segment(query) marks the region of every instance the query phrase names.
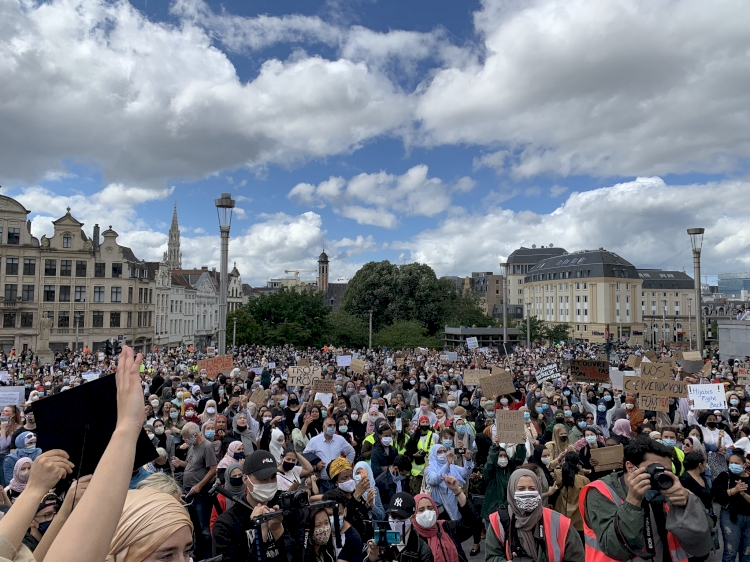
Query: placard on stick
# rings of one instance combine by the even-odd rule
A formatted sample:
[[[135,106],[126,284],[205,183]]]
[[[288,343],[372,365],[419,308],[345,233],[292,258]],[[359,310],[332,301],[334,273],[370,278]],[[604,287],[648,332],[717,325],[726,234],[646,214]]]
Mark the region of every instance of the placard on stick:
[[[365,374],[365,366],[366,364],[364,360],[352,358],[350,366],[353,372],[360,374]]]
[[[616,446],[591,448],[590,451],[592,460],[594,459],[598,461],[597,466],[593,468],[595,472],[601,472],[610,470],[614,470],[622,468],[624,453],[624,448],[621,444]]]
[[[558,366],[556,363],[550,363],[550,364],[537,367],[536,369],[535,376],[538,384],[542,384],[543,382],[555,380],[560,377],[560,374]]]
[[[495,410],[496,424],[496,429],[498,441],[502,443],[520,444],[525,442],[525,428],[523,416],[523,412],[512,410]]]
[[[609,361],[579,360],[570,360],[571,377],[576,381],[599,383],[605,383],[609,381]]]
[[[490,377],[480,378],[479,383],[485,396],[491,397],[514,393],[516,389],[513,383],[513,376],[511,372],[507,371],[492,369],[493,374]]]
[[[352,356],[350,355],[338,355],[337,358],[337,366],[340,367],[346,367],[351,365],[352,360]]]
[[[313,393],[318,393],[331,394],[335,392],[336,382],[335,380],[327,379],[317,378],[313,380],[312,389]]]
[[[481,378],[485,378],[491,376],[491,371],[487,369],[475,369],[471,370],[464,370],[463,377],[464,385],[469,386],[475,386],[479,384]]]
[[[254,392],[249,399],[249,401],[259,406],[261,406],[265,404],[267,400],[268,395],[266,390],[261,387]]]
[[[322,369],[321,367],[300,366],[296,366],[288,367],[288,378],[287,382],[288,386],[308,386],[312,385],[314,379],[321,377]]]

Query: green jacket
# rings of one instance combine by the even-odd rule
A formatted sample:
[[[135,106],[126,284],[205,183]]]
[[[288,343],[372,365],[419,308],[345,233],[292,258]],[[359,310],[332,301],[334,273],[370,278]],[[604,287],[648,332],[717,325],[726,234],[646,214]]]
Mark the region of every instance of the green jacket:
[[[630,560],[634,555],[622,543],[618,537],[617,528],[634,551],[645,550],[644,523],[645,514],[643,508],[624,501],[619,507],[596,490],[588,490],[585,500],[584,520],[593,531],[598,539],[600,547],[607,556],[619,560]],[[692,557],[707,556],[713,545],[711,533],[712,524],[705,512],[703,503],[691,492],[687,504],[681,507],[671,505],[666,518],[666,530],[672,532],[684,550]],[[615,472],[600,480],[609,485],[623,501],[628,496],[621,472]],[[663,549],[659,535],[655,534],[656,541],[654,562],[664,562]]]
[[[571,523],[568,531],[565,544],[565,553],[563,557],[563,562],[582,562],[585,558],[585,554],[584,547],[579,534]],[[491,525],[487,530],[485,548],[486,553],[485,562],[507,562],[505,545],[501,544]],[[545,548],[541,548],[541,556],[534,562],[546,562],[550,559]],[[535,537],[539,540],[539,528],[537,524],[533,531]],[[531,553],[533,559],[536,553]]]
[[[485,498],[482,507],[481,518],[488,519],[490,514],[496,511],[501,506],[507,505],[507,487],[510,475],[518,466],[524,464],[526,455],[526,449],[524,444],[516,445],[515,458],[509,459],[509,464],[503,468],[499,467],[497,463],[499,452],[502,450],[499,445],[493,444],[490,448],[483,475],[486,486]]]

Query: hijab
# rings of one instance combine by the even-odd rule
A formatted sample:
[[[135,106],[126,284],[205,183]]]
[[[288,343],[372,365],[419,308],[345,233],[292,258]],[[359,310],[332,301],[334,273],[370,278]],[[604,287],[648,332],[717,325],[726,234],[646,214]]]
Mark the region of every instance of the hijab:
[[[685,437],[685,441],[690,440],[692,445],[693,451],[698,451],[702,453],[704,460],[707,460],[707,456],[706,452],[705,447],[698,437],[690,436]]]
[[[632,435],[631,426],[630,422],[626,419],[619,419],[614,423],[613,430],[614,434],[628,439],[632,439]]]
[[[273,428],[269,444],[269,451],[274,458],[277,464],[281,464],[281,459],[284,453],[283,452],[285,448],[284,435],[282,431],[277,428]]]
[[[211,399],[206,402],[204,411],[199,417],[202,423],[211,422],[215,422],[217,415],[217,404],[215,400]],[[214,414],[208,414],[207,408],[212,407],[215,409]]]
[[[608,410],[607,412],[608,403],[602,398],[597,401],[596,418],[596,423],[599,427],[606,428],[607,424],[607,416]],[[604,412],[599,411],[598,406],[603,405],[606,407]],[[610,404],[614,403],[612,401]]]
[[[157,549],[166,539],[183,527],[189,527],[192,533],[193,527],[187,510],[172,496],[152,488],[144,488],[139,490],[132,490],[127,493],[124,507],[105,562],[141,562]]]
[[[22,476],[20,472],[27,464],[32,466],[33,462],[31,458],[25,457],[16,461],[13,471],[13,477],[9,484],[10,489],[19,493],[23,492],[28,482],[29,476],[29,472]]]
[[[445,531],[445,521],[441,520],[437,520],[436,524],[430,528],[421,527],[417,522],[415,514],[412,518],[412,528],[427,542],[435,562],[459,562],[459,556],[454,542],[449,534]],[[426,494],[419,494],[414,497],[416,507],[422,498],[429,500],[436,514],[438,513],[437,505],[431,496]]]
[[[236,463],[237,461],[234,456],[238,449],[243,443],[240,441],[234,441],[229,444],[226,453],[224,457],[219,461],[217,465],[217,469],[226,469],[232,464]]]
[[[626,399],[626,403],[634,405],[633,409],[628,412],[628,418],[633,433],[636,433],[639,426],[643,423],[644,419],[644,415],[639,409],[634,397],[628,396]]]
[[[507,499],[508,505],[512,518],[511,528],[515,527],[517,531],[522,547],[531,558],[535,560],[537,557],[537,545],[533,535],[533,529],[539,522],[542,516],[543,508],[541,500],[533,512],[528,513],[519,509],[515,500],[515,494],[519,479],[525,476],[531,478],[540,494],[542,489],[538,478],[532,471],[525,469],[518,469],[511,473],[507,490]]]
[[[234,496],[244,496],[245,485],[235,486],[230,483],[230,473],[237,468],[242,469],[242,465],[235,461],[227,467],[224,480],[224,488]],[[231,508],[235,503],[231,498],[226,498],[226,509]]]

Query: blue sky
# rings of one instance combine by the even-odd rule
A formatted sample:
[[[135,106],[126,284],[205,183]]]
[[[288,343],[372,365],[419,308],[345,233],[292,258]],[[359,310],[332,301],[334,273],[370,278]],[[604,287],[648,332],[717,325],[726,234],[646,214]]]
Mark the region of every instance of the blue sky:
[[[571,251],[605,246],[639,266],[693,270],[686,227],[705,226],[704,274],[750,270],[750,204],[747,165],[750,152],[750,107],[747,21],[750,7],[745,1],[613,2],[539,0],[535,2],[418,0],[291,1],[135,0],[129,3],[98,0],[51,0],[41,3],[0,0],[0,127],[0,183],[5,194],[19,198],[32,212],[34,234],[46,233],[68,205],[89,231],[95,223],[113,226],[140,258],[157,261],[164,250],[174,200],[179,208],[185,266],[218,265],[218,227],[212,200],[227,191],[238,199],[229,254],[248,283],[258,285],[288,269],[312,269],[323,246],[332,258],[331,275],[349,277],[366,261],[425,262],[442,274],[492,270],[516,247],[554,243]]]

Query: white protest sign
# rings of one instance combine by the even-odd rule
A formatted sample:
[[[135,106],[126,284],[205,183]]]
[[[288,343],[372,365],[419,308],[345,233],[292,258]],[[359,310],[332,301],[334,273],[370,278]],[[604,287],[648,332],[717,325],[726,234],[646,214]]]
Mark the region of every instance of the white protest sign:
[[[454,362],[458,360],[458,353],[456,352],[446,352],[446,355],[449,361]]]
[[[94,380],[96,380],[100,377],[100,373],[96,372],[85,372],[87,373],[82,373],[81,377],[88,382],[90,382]]]
[[[25,403],[25,386],[6,386],[4,387],[0,387],[0,408],[10,405],[14,405],[20,407]]]
[[[715,384],[712,383],[708,384],[688,385],[688,396],[692,404],[693,410],[713,410],[717,409],[721,410],[727,408],[726,397],[723,384]]]
[[[556,363],[550,363],[550,364],[537,367],[535,374],[536,379],[538,384],[542,384],[543,382],[555,380],[560,377],[560,374],[558,366]]]
[[[623,390],[623,377],[625,374],[625,372],[619,370],[619,368],[610,368],[610,378],[612,385],[613,389]]]
[[[276,367],[276,363],[274,362],[269,362],[268,364],[268,368],[269,370],[277,368]]]
[[[8,371],[0,371],[0,381],[5,382],[9,381],[8,380],[9,375]]]
[[[468,349],[473,350],[471,349],[476,349],[479,347],[477,338],[475,337],[468,337],[467,339],[466,337],[466,342]]]
[[[337,358],[337,366],[342,367],[346,367],[351,365],[352,360],[352,356],[350,355],[338,355]]]

